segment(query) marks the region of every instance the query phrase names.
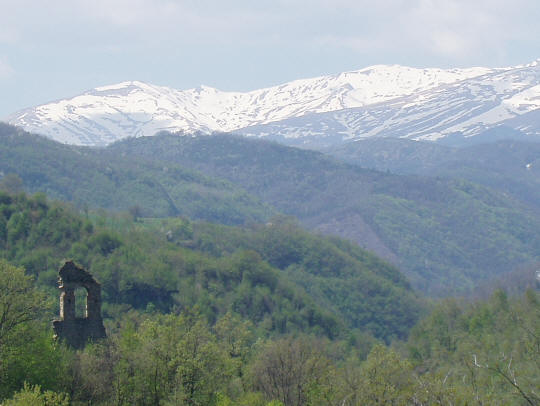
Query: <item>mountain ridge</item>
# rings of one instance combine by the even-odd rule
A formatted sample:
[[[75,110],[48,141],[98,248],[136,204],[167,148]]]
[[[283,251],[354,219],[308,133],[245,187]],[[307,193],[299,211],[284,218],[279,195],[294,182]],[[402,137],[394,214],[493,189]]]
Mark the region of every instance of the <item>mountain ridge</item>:
[[[458,131],[461,125],[466,131],[478,127],[474,119],[487,120],[488,126],[540,109],[540,65],[536,62],[505,68],[469,68],[463,69],[413,68],[396,65],[375,65],[359,70],[294,81],[248,92],[225,92],[206,86],[184,90],[178,90],[137,81],[130,81],[96,88],[74,97],[26,109],[7,117],[9,123],[64,143],[80,145],[106,145],[126,137],[150,136],[162,130],[186,133],[238,132],[245,135],[262,137],[281,136],[287,140],[307,140],[311,137],[321,138],[336,136],[334,142],[357,137],[394,135],[398,126],[401,132],[397,136],[437,139],[445,132]],[[448,121],[448,129],[427,125],[445,115],[459,118]],[[486,119],[498,111],[502,120]],[[538,127],[529,125],[536,134]]]

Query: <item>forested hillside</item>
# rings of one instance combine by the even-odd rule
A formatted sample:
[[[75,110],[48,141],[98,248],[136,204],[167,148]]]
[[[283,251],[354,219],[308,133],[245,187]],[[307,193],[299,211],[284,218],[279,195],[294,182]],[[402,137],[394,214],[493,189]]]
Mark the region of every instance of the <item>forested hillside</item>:
[[[527,136],[516,140],[511,140],[512,133],[501,128],[498,134],[501,139],[488,141],[484,138],[485,142],[459,148],[453,148],[433,143],[398,139],[371,139],[354,142],[324,151],[345,162],[364,167],[401,174],[412,174],[464,179],[493,188],[522,201],[540,211],[540,142],[526,142]]]
[[[407,276],[414,287],[435,296],[465,293],[504,273],[537,261],[540,250],[540,212],[502,190],[498,191],[461,179],[396,175],[337,162],[319,153],[282,146],[268,142],[231,136],[181,137],[167,134],[130,140],[102,149],[77,148],[58,144],[43,138],[21,132],[13,127],[3,125],[0,149],[0,170],[8,179],[13,173],[22,178],[24,188],[31,192],[42,191],[53,197],[69,200],[82,209],[99,207],[132,212],[135,217],[160,217],[184,215],[194,219],[229,224],[252,224],[267,221],[273,214],[280,212],[298,218],[303,226],[331,235],[341,236],[359,244],[398,266]]]
[[[101,208],[124,211],[131,209],[146,217],[161,217],[183,215],[195,219],[202,219],[228,224],[240,224],[263,221],[273,214],[273,210],[248,194],[243,190],[222,179],[211,178],[172,163],[164,164],[158,160],[127,157],[109,154],[99,149],[81,148],[60,144],[39,136],[29,134],[17,128],[0,123],[0,171],[1,175],[16,174],[23,180],[25,190],[32,192],[43,192],[52,198],[70,201],[80,207]]]
[[[540,405],[538,378],[540,371],[540,297],[533,289],[513,298],[498,290],[490,299],[469,304],[451,298],[433,306],[414,293],[405,278],[396,268],[350,242],[334,237],[322,237],[303,230],[293,217],[275,216],[263,224],[252,223],[242,227],[189,220],[185,217],[143,218],[135,211],[108,214],[102,210],[78,209],[61,202],[49,201],[45,194],[0,193],[0,402],[8,406],[129,405],[270,406],[354,406],[370,404],[439,404]],[[90,271],[102,285],[103,311],[108,338],[76,351],[53,339],[50,320],[57,315],[58,291],[56,285],[59,265],[70,257]],[[463,192],[482,201],[487,189],[456,181]],[[389,189],[417,199],[414,190],[402,190],[387,179],[399,179],[376,171]],[[20,188],[19,178],[9,175],[0,179],[0,189]],[[267,180],[279,184],[277,175]],[[79,313],[85,301],[78,300]],[[489,191],[491,200],[500,196]],[[341,166],[343,176],[350,167]]]
[[[267,337],[250,322],[230,312],[211,322],[195,308],[185,308],[180,312],[162,314],[151,309],[124,311],[109,324],[108,338],[75,351],[52,339],[49,318],[38,305],[44,297],[22,270],[0,259],[0,309],[6,317],[1,318],[0,353],[0,401],[9,406],[126,405],[287,406],[354,406],[378,404],[421,405],[443,404],[540,405],[538,375],[540,371],[540,297],[531,289],[519,298],[510,298],[502,291],[496,292],[490,300],[470,305],[448,300],[440,304],[414,328],[408,342],[395,342],[392,348],[367,340],[316,337],[301,332],[291,335]],[[20,313],[31,316],[14,325],[10,323]],[[6,300],[15,305],[6,308]]]
[[[338,163],[316,152],[290,148],[267,142],[225,135],[208,137],[185,137],[163,134],[157,137],[140,138],[114,144],[107,149],[119,155],[148,157],[157,156],[164,160],[195,169],[212,176],[222,176],[285,213],[296,216],[305,225],[330,234],[337,234],[357,242],[398,264],[417,288],[434,295],[447,295],[453,292],[463,292],[499,274],[535,260],[540,252],[539,215],[520,202],[496,191],[463,180],[412,176],[400,176]]]
[[[114,318],[128,309],[155,309],[165,312],[196,306],[209,321],[214,321],[229,311],[248,319],[264,334],[308,331],[331,337],[347,334],[356,329],[387,341],[394,337],[404,338],[420,314],[421,302],[399,271],[366,251],[339,239],[314,236],[304,231],[292,222],[278,219],[275,224],[242,229],[195,222],[179,218],[143,223],[127,219],[114,221],[110,227],[106,224],[114,219],[100,218],[94,223],[58,203],[49,204],[41,194],[31,198],[21,194],[14,196],[2,193],[0,197],[0,256],[25,269],[52,298],[56,297],[57,272],[62,259],[71,258],[85,267],[103,283],[104,317]]]
[[[540,405],[540,382],[538,378],[540,370],[540,297],[537,291],[529,290],[519,297],[508,297],[504,291],[500,290],[495,292],[489,300],[468,305],[464,305],[455,299],[444,301],[436,306],[432,313],[418,324],[413,330],[409,338],[407,347],[410,359],[416,370],[427,371],[443,379],[443,387],[452,388],[455,404]],[[457,388],[466,386],[467,395]]]

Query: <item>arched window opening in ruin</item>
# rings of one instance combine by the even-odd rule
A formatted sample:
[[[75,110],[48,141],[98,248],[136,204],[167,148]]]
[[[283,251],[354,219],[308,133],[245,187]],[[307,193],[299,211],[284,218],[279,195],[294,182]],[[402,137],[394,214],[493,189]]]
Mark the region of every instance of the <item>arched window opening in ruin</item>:
[[[101,315],[101,286],[89,273],[72,261],[66,261],[59,271],[58,285],[60,292],[59,319],[52,321],[56,339],[64,340],[69,346],[76,348],[82,348],[90,341],[106,338],[106,334]]]
[[[87,318],[87,296],[88,294],[86,288],[82,287],[77,287],[74,292],[75,296],[75,318]]]

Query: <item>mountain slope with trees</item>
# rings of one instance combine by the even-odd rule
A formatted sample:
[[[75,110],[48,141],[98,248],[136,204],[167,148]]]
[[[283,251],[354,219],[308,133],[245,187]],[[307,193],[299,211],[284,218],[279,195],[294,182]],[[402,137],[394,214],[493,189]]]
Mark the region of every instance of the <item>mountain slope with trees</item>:
[[[272,225],[238,228],[207,223],[194,223],[182,218],[158,220],[147,224],[126,219],[111,220],[115,226],[107,226],[107,218],[98,218],[96,224],[58,203],[48,203],[42,194],[32,197],[0,193],[0,256],[14,264],[23,266],[54,299],[58,267],[63,258],[71,258],[89,270],[103,284],[104,315],[112,318],[129,309],[154,309],[164,312],[196,306],[208,320],[214,321],[228,311],[241,315],[267,334],[304,331],[332,337],[356,330],[387,340],[396,337],[404,337],[419,315],[423,304],[398,270],[371,254],[342,240],[309,234],[293,223],[283,220]]]
[[[494,137],[494,129],[482,139],[493,141],[469,145],[459,148],[445,146],[433,143],[388,138],[363,140],[349,143],[343,146],[329,149],[324,152],[342,161],[362,167],[392,172],[398,174],[412,174],[426,176],[436,176],[448,178],[459,178],[487,186],[513,197],[540,211],[540,142],[527,142],[527,137],[512,139],[513,134],[510,129],[499,128]]]
[[[93,149],[61,145],[37,136],[23,133],[11,126],[3,126],[3,142],[0,146],[0,170],[6,175],[2,181],[6,184],[13,172],[22,178],[25,188],[32,192],[41,191],[73,202],[80,208],[99,207],[130,211],[134,217],[181,215],[226,224],[249,224],[265,222],[276,212],[294,216],[306,227],[351,240],[387,259],[401,268],[415,287],[434,295],[449,295],[456,292],[464,293],[504,273],[537,261],[540,250],[540,214],[528,204],[501,192],[465,180],[410,175],[402,176],[341,163],[316,152],[287,147],[264,141],[226,135],[187,137],[167,134],[124,141],[103,149]]]
[[[293,219],[277,215],[265,224],[240,227],[192,221],[181,217],[153,219],[85,210],[79,212],[63,203],[48,201],[44,194],[0,193],[0,315],[0,403],[10,406],[127,405],[171,404],[221,406],[354,406],[368,404],[444,404],[539,405],[540,296],[532,289],[514,298],[499,290],[488,300],[469,303],[451,298],[429,308],[412,290],[400,271],[348,241],[332,237],[322,237],[303,231]],[[52,339],[50,321],[57,313],[57,269],[64,258],[73,258],[93,273],[102,284],[108,338],[75,351]],[[20,186],[13,177],[3,178],[0,188]]]
[[[401,176],[357,167],[337,162],[317,152],[301,150],[263,141],[227,135],[189,137],[161,134],[160,136],[134,139],[117,143],[107,148],[110,152],[135,157],[159,156],[163,160],[198,170],[210,176],[221,176],[238,185],[284,213],[295,216],[306,226],[328,233],[346,237],[398,264],[416,287],[435,295],[464,291],[503,272],[537,259],[540,246],[540,238],[536,230],[540,227],[540,216],[520,202],[494,190],[464,180],[411,176]]]
[[[211,178],[172,163],[164,164],[155,159],[130,158],[108,154],[105,150],[75,147],[58,143],[39,136],[30,134],[11,126],[0,123],[0,175],[16,174],[21,178],[26,191],[46,193],[50,197],[72,202],[81,208],[89,207],[125,211],[130,209],[138,215],[148,217],[161,217],[183,215],[195,219],[201,219],[229,224],[241,224],[266,220],[274,211],[238,187],[222,179]]]
[[[83,349],[74,351],[51,339],[50,325],[43,323],[44,315],[37,305],[40,294],[24,271],[0,260],[0,282],[12,277],[25,289],[7,293],[21,305],[17,309],[37,307],[33,317],[17,325],[3,338],[0,350],[0,401],[9,406],[125,405],[147,405],[164,404],[226,406],[354,406],[370,404],[408,404],[421,405],[442,404],[539,405],[538,397],[540,298],[532,289],[516,299],[498,291],[487,301],[465,304],[450,300],[441,303],[414,328],[408,342],[395,342],[392,348],[373,342],[333,339],[303,334],[268,337],[257,334],[250,322],[228,312],[213,324],[195,309],[185,308],[180,314],[130,311],[118,316],[110,326],[107,339],[89,344]],[[0,311],[6,298],[5,291],[0,290]]]

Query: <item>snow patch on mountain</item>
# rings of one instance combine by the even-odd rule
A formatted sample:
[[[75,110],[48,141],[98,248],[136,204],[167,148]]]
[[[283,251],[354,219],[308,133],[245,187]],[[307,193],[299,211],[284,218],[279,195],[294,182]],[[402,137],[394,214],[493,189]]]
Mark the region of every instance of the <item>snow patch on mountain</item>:
[[[411,138],[435,139],[456,131],[472,135],[484,128],[540,108],[540,66],[535,62],[528,65],[506,68],[422,69],[399,66],[378,65],[354,71],[308,79],[297,80],[277,86],[246,92],[225,92],[206,86],[185,90],[178,90],[137,81],[130,81],[96,88],[73,98],[54,102],[24,110],[9,117],[7,122],[65,143],[83,145],[104,145],[126,137],[149,136],[163,130],[183,132],[240,132],[247,135],[305,139],[324,138],[331,141],[372,136],[405,136]]]
[[[334,135],[332,142],[377,136],[382,137],[397,137],[435,141],[458,132],[467,137],[477,135],[492,127],[503,125],[519,130],[528,135],[538,135],[540,128],[535,113],[540,112],[540,66],[536,63],[513,68],[494,69],[480,75],[400,97],[384,102],[333,112],[329,112],[294,118],[266,124],[261,124],[238,130],[245,135],[269,137],[292,144],[309,144],[313,146],[328,146],[324,137],[327,127]],[[309,124],[310,132],[304,136],[301,130]]]

